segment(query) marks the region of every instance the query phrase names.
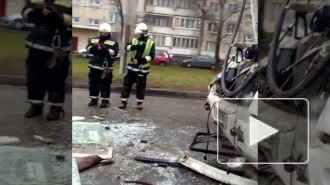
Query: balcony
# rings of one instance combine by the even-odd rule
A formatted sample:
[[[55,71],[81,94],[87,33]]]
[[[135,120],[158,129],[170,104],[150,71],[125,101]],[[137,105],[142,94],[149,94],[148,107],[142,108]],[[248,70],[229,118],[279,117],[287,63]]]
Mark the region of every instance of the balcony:
[[[181,16],[185,16],[192,17],[190,16],[196,17],[194,16],[199,16],[198,12],[188,9],[175,8],[171,7],[153,6],[149,6],[151,5],[147,6],[146,12],[149,13],[161,15],[169,15],[173,16],[174,15]]]
[[[152,33],[158,34],[175,35],[185,36],[192,37],[199,37],[200,35],[200,31],[198,30],[189,29],[185,28],[175,28],[169,27],[153,26],[149,26],[149,31]]]
[[[86,29],[93,30],[97,30],[99,29],[99,25],[91,25],[88,23],[82,22],[84,23],[75,23],[71,26],[73,26],[73,28]],[[110,23],[110,24],[112,28],[112,32],[120,32],[121,28],[120,23]]]
[[[182,48],[174,47],[169,51],[171,54],[182,55],[186,55],[191,56],[198,55],[198,49],[192,49]]]

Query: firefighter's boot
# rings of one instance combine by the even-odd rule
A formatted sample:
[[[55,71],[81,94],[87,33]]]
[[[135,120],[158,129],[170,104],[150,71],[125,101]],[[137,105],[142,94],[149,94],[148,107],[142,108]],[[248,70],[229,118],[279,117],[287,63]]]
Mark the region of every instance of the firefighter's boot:
[[[59,119],[64,117],[64,111],[62,107],[63,106],[51,106],[50,109],[50,111],[47,116],[47,120],[50,121],[54,121],[59,120]]]
[[[120,105],[119,106],[120,109],[125,109],[127,105],[127,102],[125,101],[121,101]]]
[[[96,106],[98,103],[98,99],[96,99],[92,98],[88,104],[88,106]]]
[[[138,102],[137,105],[137,109],[139,110],[143,110],[143,103],[142,102]]]
[[[111,103],[107,100],[102,100],[101,105],[100,103],[100,108],[105,108],[109,106],[110,104]]]
[[[26,112],[25,117],[28,118],[32,118],[42,115],[43,109],[43,105],[35,104],[31,104],[30,109]]]

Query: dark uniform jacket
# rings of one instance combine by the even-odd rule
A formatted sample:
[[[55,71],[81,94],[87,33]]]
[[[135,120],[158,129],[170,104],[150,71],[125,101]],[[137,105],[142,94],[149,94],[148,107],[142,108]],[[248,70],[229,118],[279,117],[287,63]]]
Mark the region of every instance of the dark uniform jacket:
[[[129,43],[127,43],[125,48],[127,52],[131,52],[131,60],[137,59],[138,61],[138,65],[134,65],[131,61],[128,65],[127,68],[128,71],[139,72],[147,74],[149,73],[150,66],[150,62],[154,59],[155,55],[155,48],[154,41],[153,41],[147,36],[148,37],[135,38]]]
[[[65,51],[71,51],[72,25],[72,5],[71,0],[26,0],[26,3],[22,11],[22,15],[24,20],[29,23],[33,23],[35,25],[33,29],[26,39],[25,43],[27,47],[41,50],[49,52],[54,52],[54,47],[59,48]],[[37,8],[37,5],[42,5],[40,4],[45,4],[49,10],[53,9],[54,11],[46,16],[43,16],[42,9]],[[53,36],[58,35],[55,37]]]
[[[94,38],[90,40],[88,45],[87,45],[86,49],[88,53],[93,55],[93,56],[89,62],[89,67],[97,69],[104,70],[105,67],[108,68],[112,69],[114,61],[114,57],[116,57],[118,53],[119,49],[119,46],[117,42],[110,37],[112,36],[106,37],[99,36]],[[101,45],[104,49],[99,50],[97,45]]]

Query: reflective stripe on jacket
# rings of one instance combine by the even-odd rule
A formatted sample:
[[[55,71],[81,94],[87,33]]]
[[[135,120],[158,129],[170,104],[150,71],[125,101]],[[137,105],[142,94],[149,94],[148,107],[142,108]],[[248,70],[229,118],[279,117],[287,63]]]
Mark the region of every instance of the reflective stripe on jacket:
[[[127,68],[128,71],[131,71],[145,73],[149,73],[150,64],[151,60],[151,58],[149,55],[152,47],[154,43],[155,42],[148,38],[146,42],[146,45],[143,52],[142,57],[143,59],[144,57],[147,59],[147,63],[138,65],[134,65],[133,62],[129,62]],[[135,51],[131,51],[130,54],[132,60],[135,59],[138,51],[136,49]],[[137,45],[139,44],[139,40],[136,38],[135,37],[132,41],[132,45]]]

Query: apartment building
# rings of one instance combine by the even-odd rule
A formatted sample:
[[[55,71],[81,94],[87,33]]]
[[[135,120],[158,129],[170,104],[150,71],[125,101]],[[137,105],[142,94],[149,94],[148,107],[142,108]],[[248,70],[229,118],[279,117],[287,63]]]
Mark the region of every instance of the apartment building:
[[[219,0],[208,0],[206,4],[207,18],[204,22],[201,47],[200,51],[202,55],[207,55],[214,56],[215,51],[217,42],[217,34],[219,22],[220,12],[220,7]],[[242,0],[232,0],[226,2],[223,13],[225,18],[227,18],[223,24],[220,47],[220,59],[224,59],[227,51],[230,45],[232,39],[239,13],[238,12],[242,4]],[[239,31],[236,37],[235,42],[245,42],[249,44],[252,43],[257,43],[254,37],[254,31],[252,27],[252,17],[251,12],[250,5],[251,4],[247,3],[243,16]]]
[[[148,0],[145,5],[146,21],[149,27],[149,31],[153,38],[156,44],[156,48],[166,50],[170,53],[176,56],[190,56],[197,55],[198,53],[200,30],[200,24],[199,11],[195,5],[195,4],[188,0]]]
[[[148,0],[146,3],[146,21],[149,26],[149,31],[153,37],[157,48],[166,50],[176,56],[189,57],[200,54],[214,56],[216,45],[216,40],[218,27],[220,7],[219,0]],[[234,31],[235,25],[237,21],[237,15],[233,15],[224,23],[223,32],[223,36],[228,35],[221,43],[221,47],[220,58],[224,58],[229,45],[231,36]],[[243,41],[242,32],[252,25],[252,19],[250,9],[248,9],[244,16],[240,30],[242,31],[238,36],[237,41]],[[234,0],[227,3],[225,7],[226,15],[233,13],[240,7],[240,0]],[[253,28],[247,35],[247,41],[253,41]],[[202,12],[201,7],[207,12],[207,19],[201,19]]]
[[[121,20],[115,0],[73,0],[73,16],[72,18],[73,30],[72,47],[73,51],[85,48],[87,44],[89,39],[94,37],[98,35],[98,31],[99,25],[105,22],[109,23],[112,27],[113,32],[112,34],[115,39],[120,40],[120,32],[121,28],[120,24]],[[144,0],[130,0],[136,4],[137,10],[137,18],[143,17]]]
[[[138,22],[144,21],[148,25],[150,34],[155,42],[157,49],[165,50],[177,57],[189,57],[199,55],[207,55],[214,56],[219,18],[220,7],[219,0],[132,0],[136,5]],[[114,36],[119,39],[120,25],[120,16],[114,2],[110,0],[73,0],[73,50],[85,48],[89,38],[96,36],[99,24],[103,22],[108,22],[112,25],[114,32]],[[237,14],[228,18],[224,24],[223,29],[223,37],[226,36],[221,43],[221,48],[220,57],[224,58],[229,45],[231,36],[234,30],[237,19]],[[243,41],[245,32],[252,24],[250,8],[245,13],[237,40],[238,41]],[[238,10],[240,6],[241,0],[227,1],[225,8],[225,16]],[[246,41],[253,41],[253,28],[247,32]],[[202,9],[207,12],[207,19],[201,19]]]

